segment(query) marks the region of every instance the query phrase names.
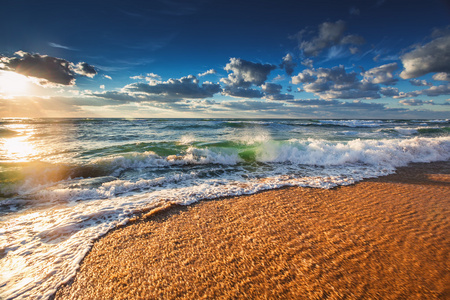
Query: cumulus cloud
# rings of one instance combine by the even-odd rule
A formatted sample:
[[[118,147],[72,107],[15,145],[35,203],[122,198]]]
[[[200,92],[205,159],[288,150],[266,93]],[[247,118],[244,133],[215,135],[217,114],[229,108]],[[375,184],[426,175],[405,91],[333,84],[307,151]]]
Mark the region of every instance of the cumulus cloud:
[[[335,46],[342,45],[361,45],[366,41],[361,36],[355,35],[344,35],[346,29],[346,25],[344,21],[340,20],[336,22],[325,22],[319,25],[317,31],[309,32],[307,30],[303,30],[295,35],[299,42],[299,47],[303,52],[305,56],[317,56],[325,49]]]
[[[414,50],[405,54],[400,57],[404,67],[404,69],[399,76],[404,79],[416,78],[429,73],[439,72],[450,73],[450,33],[444,31],[444,35],[436,38],[427,44],[416,46]]]
[[[367,71],[363,72],[364,81],[375,84],[393,85],[399,80],[395,78],[394,77],[393,73],[398,67],[397,63],[389,63],[391,64],[387,64],[377,67],[373,68]]]
[[[425,80],[412,79],[412,80],[408,81],[414,86],[432,86],[432,83],[430,83]]]
[[[248,61],[238,58],[230,58],[230,62],[225,66],[224,70],[230,73],[227,78],[222,78],[221,82],[225,83],[228,86],[233,87],[248,88],[252,85],[261,86],[266,80],[271,71],[277,68],[275,65],[267,64],[256,63]]]
[[[97,72],[94,67],[84,62],[81,62],[77,64],[71,64],[71,67],[72,69],[76,74],[92,78],[97,74]]]
[[[450,81],[450,73],[440,72],[441,73],[437,73],[432,76],[433,80],[440,81]]]
[[[283,56],[283,60],[280,66],[281,69],[284,69],[287,74],[287,75],[291,76],[293,74],[294,70],[294,68],[298,65],[293,61],[293,57],[289,52],[284,58]]]
[[[222,78],[221,81],[226,85],[223,89],[222,94],[235,97],[254,98],[260,98],[265,95],[261,91],[251,88],[253,85],[260,86],[266,81],[271,71],[277,68],[276,65],[256,63],[237,58],[230,58],[230,62],[223,68],[230,73],[227,78]]]
[[[404,105],[407,106],[421,106],[425,104],[433,104],[433,100],[429,100],[425,101],[417,99],[407,99],[403,100],[400,100],[399,103]]]
[[[271,83],[265,83],[265,84],[261,86],[263,91],[264,91],[267,99],[272,100],[287,100],[292,99],[295,97],[293,95],[287,94],[281,94],[282,85]]]
[[[434,86],[430,87],[430,88],[419,91],[419,93],[424,95],[433,97],[435,96],[446,95],[450,95],[450,84],[446,84],[448,85],[444,85]]]
[[[416,97],[420,95],[424,95],[428,96],[433,97],[444,95],[450,95],[450,84],[443,84],[445,85],[432,86],[426,89],[409,92],[400,92],[398,95],[393,97],[397,99],[403,98]]]
[[[22,51],[16,52],[14,57],[0,57],[0,70],[13,71],[20,74],[32,77],[38,78],[40,84],[45,85],[49,84],[66,85],[75,85],[75,76],[78,75],[90,77],[94,77],[97,73],[95,68],[84,62],[82,62],[75,64],[66,60],[45,55],[36,54],[32,54]]]
[[[135,83],[127,85],[124,89],[129,92],[145,94],[155,96],[160,100],[163,99],[167,101],[174,101],[185,98],[192,99],[199,99],[211,97],[215,94],[220,92],[221,88],[219,84],[208,82],[204,82],[200,85],[199,81],[194,75],[190,75],[179,79],[170,79],[164,82],[156,81],[151,81],[148,83]]]
[[[201,77],[212,74],[216,74],[218,72],[214,69],[211,69],[203,73],[199,73],[198,76],[199,77]]]
[[[309,58],[304,59],[301,63],[303,65],[307,67],[312,69],[313,67],[313,60]]]
[[[380,89],[380,93],[384,96],[391,97],[398,96],[399,94],[400,93],[398,88],[388,87],[383,87]]]
[[[357,73],[353,72],[347,73],[344,66],[337,66],[329,69],[327,68],[309,69],[305,70],[292,78],[292,84],[303,84],[303,90],[307,92],[313,93],[323,99],[372,99],[381,98],[378,93],[379,89],[377,85],[367,81],[360,81],[357,77]]]

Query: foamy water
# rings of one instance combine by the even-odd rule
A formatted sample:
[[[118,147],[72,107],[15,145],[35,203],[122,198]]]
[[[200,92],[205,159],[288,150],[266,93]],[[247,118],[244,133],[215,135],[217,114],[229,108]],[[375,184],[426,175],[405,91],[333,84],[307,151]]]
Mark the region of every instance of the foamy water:
[[[351,184],[364,179],[393,173],[397,167],[413,162],[429,162],[450,159],[450,120],[387,120],[152,120],[116,120],[112,119],[92,120],[14,120],[3,120],[0,124],[0,258],[0,296],[6,299],[45,299],[54,293],[57,287],[71,278],[95,239],[120,224],[124,224],[135,212],[171,203],[188,205],[199,200],[226,196],[247,194],[285,186],[303,186],[325,188]]]

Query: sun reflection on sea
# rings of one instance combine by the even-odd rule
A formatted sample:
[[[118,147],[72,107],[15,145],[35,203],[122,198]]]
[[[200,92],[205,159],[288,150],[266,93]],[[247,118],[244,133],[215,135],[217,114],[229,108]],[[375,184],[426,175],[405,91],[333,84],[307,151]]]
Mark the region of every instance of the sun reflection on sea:
[[[38,152],[36,148],[29,140],[30,134],[26,134],[24,135],[16,136],[8,138],[4,138],[0,139],[0,160],[12,161],[17,162],[22,162],[31,160]]]

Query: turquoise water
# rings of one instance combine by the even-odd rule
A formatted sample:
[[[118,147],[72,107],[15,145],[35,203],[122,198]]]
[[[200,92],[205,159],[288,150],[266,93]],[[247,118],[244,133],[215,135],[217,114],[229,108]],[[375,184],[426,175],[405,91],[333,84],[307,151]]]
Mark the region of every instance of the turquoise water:
[[[354,183],[365,178],[376,177],[394,172],[395,168],[413,162],[429,162],[450,159],[450,120],[262,120],[220,119],[0,119],[0,295],[8,299],[48,298],[60,284],[73,276],[80,261],[91,246],[93,240],[119,224],[125,223],[132,214],[140,210],[170,202],[188,205],[201,199],[254,193],[258,191],[286,186],[304,186],[327,188]]]

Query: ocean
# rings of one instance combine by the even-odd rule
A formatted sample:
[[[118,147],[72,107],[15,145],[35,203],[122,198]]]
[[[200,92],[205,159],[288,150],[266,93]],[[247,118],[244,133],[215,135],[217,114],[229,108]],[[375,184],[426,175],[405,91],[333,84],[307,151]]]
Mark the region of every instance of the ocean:
[[[0,299],[46,299],[56,291],[57,287],[74,277],[79,264],[96,239],[118,225],[124,224],[136,213],[172,203],[187,205],[205,199],[247,194],[288,186],[300,186],[327,189],[393,173],[396,168],[414,162],[430,162],[450,159],[450,120],[348,120],[198,119],[0,119]]]

